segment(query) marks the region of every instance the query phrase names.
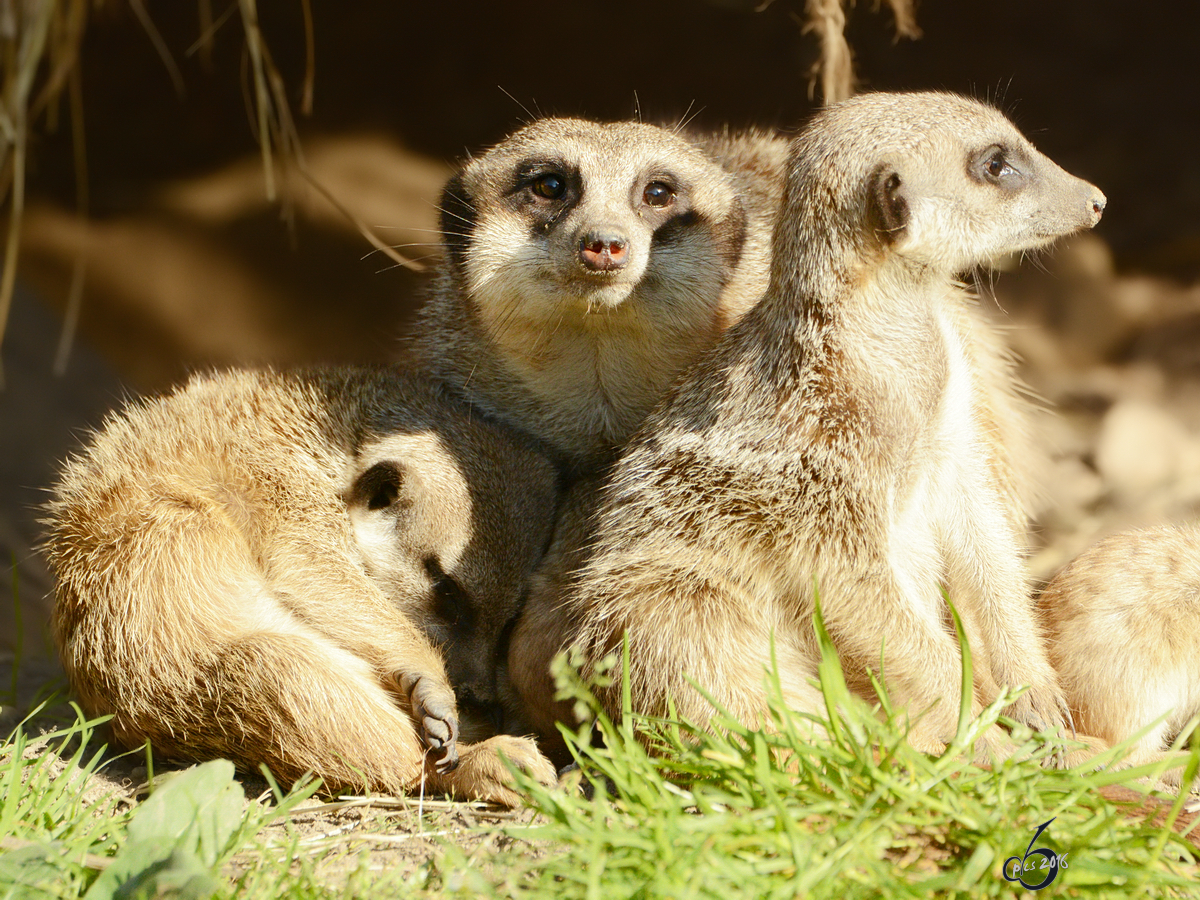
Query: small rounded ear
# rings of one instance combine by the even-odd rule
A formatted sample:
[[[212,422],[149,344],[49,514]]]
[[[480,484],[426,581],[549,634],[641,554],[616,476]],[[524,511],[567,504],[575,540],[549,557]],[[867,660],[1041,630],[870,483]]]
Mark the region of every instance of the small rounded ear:
[[[372,511],[383,509],[391,506],[401,500],[405,474],[402,465],[394,461],[383,461],[372,466],[356,478],[347,495],[347,505],[362,507]],[[406,499],[402,505],[409,506],[411,501]]]
[[[909,211],[905,186],[898,171],[888,166],[881,166],[872,174],[870,184],[870,200],[874,216],[877,221],[877,230],[886,243],[893,243],[902,235],[908,223]]]
[[[443,190],[440,202],[440,224],[443,241],[447,249],[451,263],[455,270],[460,269],[476,222],[477,212],[460,171],[448,181]]]

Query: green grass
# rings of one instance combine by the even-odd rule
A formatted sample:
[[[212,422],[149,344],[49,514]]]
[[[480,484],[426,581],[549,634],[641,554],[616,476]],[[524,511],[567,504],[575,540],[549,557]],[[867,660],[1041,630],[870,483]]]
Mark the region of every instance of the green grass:
[[[222,872],[238,852],[253,846],[264,825],[310,796],[316,785],[307,785],[270,804],[247,804],[231,763],[219,759],[156,779],[153,793],[135,806],[114,795],[85,805],[82,796],[85,782],[102,764],[105,747],[96,745],[95,730],[104,720],[86,721],[77,708],[75,724],[46,734],[31,743],[19,727],[0,748],[0,898],[37,897],[85,897],[91,900],[166,896],[192,898],[240,894]]]
[[[434,860],[403,870],[380,866],[368,851],[353,854],[334,882],[320,869],[328,848],[313,852],[293,828],[262,830],[308,797],[315,786],[247,806],[230,764],[218,761],[175,774],[132,808],[110,800],[87,806],[80,799],[80,783],[101,763],[92,723],[80,721],[49,736],[46,752],[26,758],[27,741],[20,728],[0,748],[0,840],[0,897],[167,897],[330,898],[427,897],[632,898],[1009,897],[1021,892],[1001,874],[1005,859],[1038,847],[1051,849],[1068,863],[1040,896],[1119,897],[1195,896],[1196,850],[1167,827],[1156,827],[1099,796],[1097,787],[1148,773],[1150,768],[1116,773],[1043,769],[1039,763],[1051,749],[1031,735],[1023,752],[987,771],[971,764],[969,746],[998,716],[999,702],[974,721],[964,715],[956,741],[941,758],[915,752],[905,740],[902,728],[848,693],[828,640],[820,673],[828,708],[819,716],[801,716],[772,701],[772,729],[754,731],[719,713],[712,734],[675,722],[610,722],[568,667],[563,667],[564,692],[594,712],[597,726],[567,737],[593,795],[522,781],[540,816],[530,825],[505,825],[503,838],[472,852],[451,838]],[[819,741],[808,737],[815,722],[830,735]],[[1032,849],[1029,845],[1039,825],[1053,819]],[[1199,748],[1191,754],[1189,777],[1200,765]]]
[[[589,898],[663,897],[690,898],[1013,896],[1017,885],[1003,879],[1004,860],[1024,856],[1039,824],[1054,819],[1037,843],[1067,859],[1050,888],[1055,895],[1101,897],[1196,895],[1196,849],[1171,831],[1130,816],[1096,793],[1099,786],[1149,773],[1152,767],[1116,773],[1046,770],[1040,763],[1053,748],[1031,735],[1025,751],[987,771],[972,764],[969,748],[983,729],[996,721],[1003,698],[975,721],[963,714],[955,744],[938,759],[910,748],[895,721],[885,721],[847,691],[832,647],[824,634],[821,674],[828,715],[817,718],[831,739],[812,741],[803,718],[783,708],[775,681],[771,731],[750,730],[724,715],[711,735],[668,722],[646,723],[639,741],[630,728],[609,722],[577,681],[567,692],[596,711],[603,747],[572,735],[578,760],[595,789],[595,801],[528,783],[526,788],[548,822],[512,833],[551,851],[532,863],[520,844],[491,862],[491,872],[463,871],[460,859],[448,852],[438,884],[450,896]],[[970,682],[970,656],[965,653],[964,680]],[[1194,775],[1200,755],[1193,753],[1188,775]]]

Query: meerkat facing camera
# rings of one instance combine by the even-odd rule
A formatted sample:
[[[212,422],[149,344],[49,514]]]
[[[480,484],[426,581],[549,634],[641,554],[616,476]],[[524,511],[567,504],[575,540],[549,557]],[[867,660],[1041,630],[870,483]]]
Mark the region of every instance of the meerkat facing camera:
[[[743,191],[737,178],[693,142],[660,127],[633,122],[603,123],[550,117],[528,125],[469,163],[448,184],[442,197],[442,221],[447,257],[413,336],[414,351],[432,375],[454,386],[476,405],[549,443],[573,471],[591,471],[627,439],[678,374],[749,308],[766,287],[773,207],[768,186]],[[724,152],[748,160],[771,155],[771,146],[731,145]],[[779,178],[768,165],[762,178]]]
[[[1171,742],[1200,710],[1200,525],[1153,527],[1110,536],[1087,550],[1056,575],[1040,595],[1038,610],[1047,631],[1049,653],[1080,732],[1114,744],[1123,742],[1141,729],[1154,726],[1131,746],[1119,766],[1134,766],[1163,759]],[[1159,779],[1174,791],[1181,787],[1182,768],[1172,768]]]
[[[910,736],[917,745],[935,749],[955,733],[962,664],[941,592],[944,586],[967,620],[973,653],[985,655],[989,676],[977,683],[972,709],[995,698],[999,686],[1031,686],[1006,712],[1036,728],[1062,727],[1067,712],[1037,624],[1020,554],[1011,481],[986,410],[989,395],[962,324],[963,291],[954,276],[992,256],[1037,247],[1098,222],[1105,203],[1102,193],[1040,155],[999,112],[971,100],[939,93],[859,96],[820,113],[793,144],[767,294],[676,386],[627,447],[599,498],[592,541],[554,616],[591,666],[612,652],[628,633],[633,710],[663,716],[671,703],[681,716],[704,724],[712,710],[687,681],[690,675],[742,721],[762,722],[766,705],[764,670],[773,646],[785,700],[796,710],[820,711],[824,700],[812,685],[818,657],[811,626],[816,587],[831,636],[854,686],[868,691],[867,671],[879,664],[893,702],[923,713]],[[543,669],[532,666],[540,685],[518,687],[522,695],[547,698]],[[603,693],[609,712],[620,715],[620,696]]]
[[[500,754],[546,781],[555,774],[530,741],[504,736],[460,746],[454,680],[476,704],[495,703],[496,650],[548,539],[557,493],[554,466],[515,434],[487,422],[431,385],[381,370],[333,370],[286,374],[251,371],[199,376],[167,397],[131,405],[109,418],[84,452],[68,461],[49,505],[47,554],[56,578],[53,632],[71,685],[88,715],[112,714],[111,729],[118,743],[132,748],[147,740],[166,756],[188,759],[225,757],[250,770],[264,763],[282,780],[314,771],[330,790],[432,790],[512,804],[517,800]]]

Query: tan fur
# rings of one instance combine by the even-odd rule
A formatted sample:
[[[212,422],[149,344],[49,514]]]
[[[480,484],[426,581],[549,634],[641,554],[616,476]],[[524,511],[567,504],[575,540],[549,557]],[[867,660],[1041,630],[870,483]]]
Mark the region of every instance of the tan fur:
[[[811,620],[815,583],[831,635],[853,684],[867,691],[866,671],[881,665],[892,700],[917,712],[934,705],[912,734],[915,744],[935,749],[953,733],[959,701],[960,658],[940,590],[945,586],[966,619],[974,650],[984,662],[971,707],[993,700],[998,685],[1033,685],[1007,712],[1038,728],[1063,725],[1065,706],[1044,650],[1021,562],[1019,469],[1008,452],[1003,417],[1015,396],[991,334],[976,327],[954,275],[993,256],[1038,246],[1098,221],[1104,196],[1039,154],[999,112],[967,99],[938,94],[865,95],[822,112],[793,144],[768,293],[676,387],[625,451],[601,497],[589,557],[554,613],[592,664],[615,649],[629,631],[634,711],[662,715],[671,699],[680,714],[703,724],[711,709],[684,679],[690,675],[742,720],[760,721],[765,710],[763,675],[773,641],[785,698],[797,710],[820,711]],[[520,694],[545,701],[546,686],[523,684]],[[619,695],[604,697],[611,712],[619,714]],[[996,179],[984,177],[989,161],[996,162]]]
[[[1133,745],[1119,766],[1135,766],[1164,759],[1170,742],[1200,709],[1200,525],[1152,528],[1115,535],[1096,544],[1063,569],[1042,592],[1038,608],[1047,633],[1050,656],[1079,730],[1114,745],[1163,718]],[[1182,768],[1166,772],[1162,780],[1172,789],[1179,790]]]
[[[756,200],[771,193],[766,185],[750,191],[693,141],[653,125],[626,122],[603,124],[573,119],[545,119],[534,122],[466,165],[444,190],[442,221],[448,256],[418,326],[413,345],[424,365],[479,406],[548,442],[575,471],[592,471],[629,437],[676,377],[761,295],[766,285],[772,211]],[[618,234],[629,243],[624,265],[603,272],[588,267],[584,250],[590,234]],[[660,209],[646,203],[645,187],[656,183],[670,187],[671,203]],[[740,158],[772,152],[744,141],[731,143],[722,151]],[[539,180],[553,174],[565,189],[558,199],[539,195]]]
[[[575,608],[562,600],[588,559],[595,528],[594,517],[601,498],[603,479],[595,477],[577,480],[562,498],[552,542],[530,585],[527,602],[517,617],[510,639],[506,664],[499,674],[498,685],[512,733],[536,733],[543,751],[560,766],[571,761],[556,726],[560,722],[576,726],[571,703],[554,699],[556,689],[550,674],[551,663],[575,633],[577,616]]]
[[[126,747],[148,740],[163,755],[188,759],[226,757],[248,769],[263,763],[287,782],[313,770],[330,790],[432,790],[512,804],[517,800],[499,752],[545,781],[555,774],[528,740],[504,737],[458,747],[454,685],[475,705],[495,703],[495,651],[547,540],[557,492],[551,463],[506,431],[483,421],[426,384],[381,370],[332,370],[321,373],[232,372],[199,376],[165,398],[134,404],[110,418],[85,451],[67,462],[49,508],[47,552],[58,582],[53,624],[63,666],[88,715],[113,714],[112,733]]]

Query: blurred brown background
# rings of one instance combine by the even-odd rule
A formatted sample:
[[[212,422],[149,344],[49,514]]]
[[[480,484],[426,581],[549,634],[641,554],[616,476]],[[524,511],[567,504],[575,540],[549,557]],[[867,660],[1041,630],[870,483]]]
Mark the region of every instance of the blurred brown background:
[[[109,3],[92,14],[82,52],[90,216],[78,216],[70,128],[40,123],[34,140],[16,298],[1,353],[7,382],[0,396],[0,554],[15,563],[27,653],[40,652],[48,578],[35,552],[36,510],[58,461],[125,396],[164,389],[200,366],[390,359],[424,281],[376,252],[326,200],[294,176],[285,180],[285,204],[267,202],[248,95],[244,35],[236,11],[215,34],[208,50],[188,53],[201,33],[196,3],[145,3],[182,76],[182,96],[142,26],[124,2]],[[1033,566],[1043,575],[1104,532],[1138,521],[1191,518],[1200,504],[1200,170],[1196,162],[1200,122],[1200,9],[1187,5],[1138,8],[1109,0],[989,3],[925,0],[916,9],[920,40],[895,40],[892,13],[863,0],[848,13],[860,89],[948,89],[994,100],[1051,158],[1105,190],[1110,205],[1095,238],[1076,239],[1042,262],[993,280],[1000,307],[986,301],[1026,361],[1025,377],[1057,410],[1039,426],[1051,459]],[[310,170],[348,208],[413,259],[435,255],[437,190],[454,160],[503,136],[533,114],[564,114],[723,126],[797,127],[812,107],[808,77],[819,47],[802,28],[803,0],[776,0],[758,11],[742,0],[644,0],[639,4],[314,2],[315,75],[312,115],[297,117]],[[297,0],[264,0],[258,7],[263,33],[298,111],[305,68],[304,20]],[[78,338],[63,376],[51,374],[61,319],[81,259],[85,286]],[[6,588],[0,594],[0,646],[13,644],[16,626]]]

